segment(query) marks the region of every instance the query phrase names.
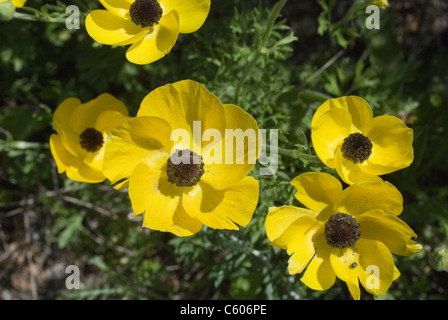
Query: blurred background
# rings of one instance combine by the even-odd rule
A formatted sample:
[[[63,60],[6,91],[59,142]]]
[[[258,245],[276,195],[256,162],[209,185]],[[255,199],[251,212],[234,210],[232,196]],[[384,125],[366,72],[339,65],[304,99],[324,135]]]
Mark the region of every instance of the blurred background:
[[[184,79],[192,79],[202,83],[225,103],[236,103],[254,116],[261,129],[279,129],[279,147],[313,154],[310,138],[310,122],[314,111],[327,98],[357,94],[368,101],[375,115],[390,114],[400,117],[414,132],[415,160],[410,167],[384,177],[402,192],[405,203],[401,218],[415,230],[424,250],[413,257],[394,257],[401,276],[380,299],[448,299],[448,264],[446,255],[448,227],[448,111],[448,2],[440,0],[389,0],[390,6],[381,10],[380,29],[367,29],[364,23],[369,14],[352,8],[361,1],[307,0],[286,2],[265,44],[261,42],[276,1],[260,0],[212,0],[211,11],[204,25],[195,33],[182,35],[171,52],[161,60],[146,66],[133,65],[125,59],[126,47],[102,46],[89,37],[83,24],[84,17],[92,10],[101,7],[99,1],[82,0],[62,1],[27,0],[26,6],[35,10],[16,9],[33,17],[31,21],[17,18],[0,23],[0,299],[351,299],[345,284],[338,280],[331,289],[322,292],[310,290],[300,282],[301,275],[288,275],[286,251],[270,246],[264,230],[264,221],[269,207],[287,204],[298,205],[289,181],[302,172],[327,170],[323,166],[292,156],[280,155],[278,171],[272,176],[258,176],[259,163],[251,174],[260,180],[260,201],[251,223],[239,232],[205,229],[190,237],[182,238],[141,227],[142,216],[131,218],[132,210],[127,193],[113,190],[108,183],[88,184],[75,182],[58,173],[49,149],[53,112],[66,97],[78,97],[84,103],[107,91],[126,104],[131,115],[135,115],[143,97],[158,86]],[[82,12],[80,29],[67,30],[64,22],[66,5],[76,4]],[[76,265],[80,272],[80,289],[68,289],[66,267]],[[260,49],[263,53],[237,92],[244,70]],[[362,300],[375,298],[363,291]]]

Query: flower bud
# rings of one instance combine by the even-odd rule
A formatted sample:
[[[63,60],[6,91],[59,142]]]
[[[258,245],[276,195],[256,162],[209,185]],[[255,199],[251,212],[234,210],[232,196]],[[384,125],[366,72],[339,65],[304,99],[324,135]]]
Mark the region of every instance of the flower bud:
[[[448,271],[448,249],[443,248],[439,248],[434,250],[431,254],[429,258],[429,262],[432,267],[436,270],[439,271]]]

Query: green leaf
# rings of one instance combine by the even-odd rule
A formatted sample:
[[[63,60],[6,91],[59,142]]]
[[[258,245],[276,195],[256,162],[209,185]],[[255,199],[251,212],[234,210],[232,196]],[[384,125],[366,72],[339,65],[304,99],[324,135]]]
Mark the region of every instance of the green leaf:
[[[73,216],[66,218],[60,218],[60,220],[56,221],[56,225],[65,226],[65,229],[59,234],[58,241],[58,247],[62,249],[66,247],[69,244],[73,242],[77,239],[79,233],[83,227],[82,223],[83,219],[82,215],[77,216]]]

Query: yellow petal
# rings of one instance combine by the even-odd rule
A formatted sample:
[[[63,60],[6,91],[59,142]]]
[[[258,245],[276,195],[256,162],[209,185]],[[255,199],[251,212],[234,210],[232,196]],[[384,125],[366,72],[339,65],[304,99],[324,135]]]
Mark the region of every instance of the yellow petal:
[[[394,266],[394,275],[392,281],[396,280],[397,279],[398,279],[401,274],[397,268],[398,267]]]
[[[189,33],[193,32],[197,30],[202,26],[206,19],[208,15],[210,8],[210,0],[158,0],[163,10],[164,14],[170,12],[174,10],[178,12],[179,18],[179,33]]]
[[[313,121],[311,135],[313,146],[317,155],[324,164],[331,168],[335,168],[335,154],[338,148],[342,145],[343,141],[351,132],[352,119],[348,111],[340,108],[335,109],[331,109],[325,112],[315,121]]]
[[[342,186],[339,180],[329,174],[318,172],[310,172],[299,175],[290,182],[296,189],[295,198],[305,206],[313,211],[316,215],[329,206],[331,207],[341,195],[342,191]]]
[[[381,209],[389,213],[396,215],[402,214],[403,206],[403,198],[398,189],[388,182],[383,181],[381,182],[362,182],[351,186],[343,190],[340,198],[335,206],[334,211],[337,212],[344,212],[354,216],[361,214],[373,209]]]
[[[350,292],[355,300],[360,299],[360,293],[358,280],[368,292],[377,295],[384,294],[390,286],[393,279],[396,274],[393,259],[391,254],[387,247],[381,242],[369,239],[362,238],[356,242],[354,249],[352,247],[341,249],[334,248],[330,257],[331,264],[338,278],[346,282]]]
[[[158,170],[152,169],[143,163],[137,165],[131,176],[129,184],[129,194],[134,211],[134,215],[144,213],[143,227],[166,232],[170,232],[179,236],[189,236],[199,231],[202,227],[202,223],[188,215],[182,207],[180,201],[182,192],[179,192],[172,184],[168,182],[164,173]]]
[[[105,178],[101,171],[96,170],[96,169],[89,166],[76,157],[67,150],[62,143],[62,141],[57,134],[52,134],[50,137],[50,149],[54,159],[58,167],[58,173],[66,172],[67,177],[73,180],[81,182],[92,183],[96,183],[101,182],[105,180]]]
[[[60,174],[64,172],[65,172],[68,167],[71,166],[74,161],[75,157],[64,148],[61,141],[60,137],[56,134],[51,134],[50,139],[50,150],[55,161],[57,165],[59,175]]]
[[[313,127],[323,114],[329,110],[335,109],[339,109],[347,111],[350,115],[352,120],[351,130],[355,132],[357,131],[359,132],[363,130],[373,117],[372,110],[367,102],[363,99],[359,97],[355,96],[346,96],[337,98],[334,99],[330,99],[323,103],[316,111],[313,117],[312,122]]]
[[[375,182],[381,182],[382,180],[380,177],[366,173],[363,169],[364,169],[364,165],[358,163],[356,164],[349,160],[343,157],[342,153],[339,148],[336,153],[335,162],[335,168],[338,174],[344,182],[351,185],[357,183],[366,181]]]
[[[253,168],[261,152],[262,142],[261,134],[255,119],[248,113],[236,105],[230,104],[224,104],[225,118],[226,122],[225,129],[221,131],[217,130],[212,131],[218,136],[221,136],[221,143],[215,145],[211,143],[207,144],[205,136],[207,132],[203,135],[203,153],[204,162],[208,164],[207,169],[202,179],[216,189],[223,189],[236,183],[245,177]],[[209,148],[213,150],[213,157],[210,156]]]
[[[179,34],[179,22],[176,10],[173,11],[166,15],[163,15],[158,24],[150,28],[150,32],[145,35],[144,37],[139,40],[134,42],[130,48],[126,51],[126,56],[129,61],[133,63],[142,65],[151,63],[160,59],[168,53],[169,53],[176,42]]]
[[[231,229],[238,230],[237,225],[246,226],[251,220],[258,202],[258,195],[259,189],[257,180],[248,176],[239,183],[233,186],[223,190],[216,190],[205,183],[201,181],[187,193],[184,193],[182,203],[187,213],[209,227],[216,229]]]
[[[128,116],[128,112],[126,106],[119,100],[113,96],[107,93],[103,93],[96,98],[80,105],[76,107],[73,111],[70,116],[70,124],[72,128],[76,133],[81,134],[85,129],[90,128],[94,128],[97,120],[101,113],[108,110],[120,112],[124,116]]]
[[[81,105],[81,101],[79,99],[70,97],[66,99],[58,106],[53,115],[53,122],[56,130],[58,134],[65,149],[75,156],[79,153],[81,149],[79,142],[79,134],[72,129],[70,121],[71,115],[76,108]]]
[[[134,23],[130,19],[125,19],[106,10],[94,10],[88,14],[85,21],[86,29],[89,35],[97,42],[108,45],[124,45],[140,41],[148,32],[149,28],[142,28]]]
[[[265,227],[267,236],[270,240],[272,245],[285,249],[287,248],[287,241],[283,241],[279,238],[285,231],[287,229],[298,219],[304,216],[314,217],[314,214],[310,210],[296,207],[294,206],[283,206],[281,207],[271,207],[265,221]]]
[[[360,300],[360,292],[358,278],[358,267],[353,267],[354,264],[359,265],[359,254],[355,247],[354,249],[350,247],[342,249],[335,248],[331,251],[330,260],[332,266],[336,276],[346,283],[349,290],[351,294],[355,300]]]
[[[359,254],[359,265],[354,269],[358,271],[359,281],[368,292],[375,295],[382,295],[388,290],[394,278],[397,276],[393,258],[389,250],[382,242],[368,239],[361,238],[355,245]]]
[[[15,8],[19,8],[23,7],[26,1],[27,0],[10,0],[13,4]]]
[[[109,133],[116,127],[125,121],[130,119],[131,118],[127,116],[120,112],[113,110],[107,110],[98,115],[98,116],[96,120],[93,128],[94,128],[100,132],[105,132]]]
[[[330,255],[332,248],[328,246],[322,232],[320,234],[315,236],[314,242],[316,250],[316,254],[307,267],[304,274],[301,279],[302,282],[310,288],[314,290],[326,290],[330,288],[335,283],[336,277],[330,262]]]
[[[358,279],[352,278],[351,277],[350,281],[347,281],[346,284],[348,288],[350,293],[352,296],[354,300],[360,300],[360,293],[361,295]]]
[[[112,131],[112,135],[106,143],[103,167],[104,175],[113,183],[123,179],[128,179],[138,164],[143,162],[152,168],[160,170],[166,163],[170,155],[171,145],[170,137],[171,129],[170,125],[163,119],[151,117],[137,117],[124,122]]]
[[[201,84],[191,80],[184,80],[162,86],[152,91],[144,98],[138,111],[137,116],[150,116],[162,118],[169,122],[174,132],[178,132],[185,133],[186,136],[181,136],[181,140],[180,144],[199,154],[201,153],[201,143],[203,132],[209,129],[215,129],[223,133],[225,126],[225,112],[221,102],[215,95],[210,92]]]
[[[60,128],[70,127],[70,117],[75,108],[81,104],[81,102],[78,98],[70,97],[71,98],[67,98],[63,101],[61,103],[57,108],[54,113],[52,119],[56,129],[57,130]]]
[[[314,255],[315,251],[312,239],[315,233],[320,227],[322,223],[316,220],[313,215],[309,210],[288,206],[275,208],[270,211],[266,219],[265,224],[267,236],[271,241],[271,245],[286,249],[288,254],[291,255],[288,265],[289,273],[293,274],[302,272]]]
[[[357,217],[357,220],[361,228],[361,236],[364,238],[372,239],[380,241],[386,245],[392,253],[404,256],[409,256],[418,253],[423,247],[411,238],[417,237],[417,234],[403,221],[397,217],[380,210],[371,210]]]
[[[129,16],[129,11],[131,4],[135,1],[133,0],[100,0],[100,1],[106,9],[112,13],[125,19],[129,19],[130,15]]]
[[[372,143],[372,154],[366,162],[368,165],[363,169],[368,173],[378,175],[382,175],[402,169],[409,166],[413,160],[413,130],[407,127],[402,120],[397,117],[386,115],[376,117],[368,124],[363,133],[369,138]]]

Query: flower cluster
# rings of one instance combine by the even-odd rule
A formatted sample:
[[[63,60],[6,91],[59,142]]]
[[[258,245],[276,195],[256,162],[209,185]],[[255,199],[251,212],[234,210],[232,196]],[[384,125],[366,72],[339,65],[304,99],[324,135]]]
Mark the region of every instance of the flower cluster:
[[[316,154],[327,167],[335,169],[340,178],[349,185],[345,190],[337,178],[327,173],[315,172],[304,173],[293,179],[291,183],[296,189],[295,198],[308,209],[288,206],[270,208],[265,224],[267,235],[272,245],[285,249],[290,256],[288,268],[291,275],[305,271],[301,279],[304,284],[315,290],[324,290],[330,288],[335,282],[336,277],[345,282],[354,299],[360,299],[359,283],[370,293],[377,295],[385,294],[392,282],[401,275],[396,267],[391,253],[406,256],[418,253],[423,247],[411,239],[417,236],[408,225],[397,217],[403,211],[403,199],[401,193],[390,183],[382,180],[379,176],[407,167],[413,162],[413,132],[397,117],[386,115],[373,118],[371,108],[363,98],[353,96],[329,99],[316,110],[311,123],[311,137]]]
[[[57,134],[53,134],[50,139],[51,151],[61,174],[64,170],[68,177],[74,180],[93,183],[109,179],[117,189],[128,188],[135,215],[144,213],[143,227],[168,232],[181,236],[187,236],[198,232],[204,225],[217,229],[238,229],[238,225],[245,226],[250,222],[258,202],[259,185],[256,179],[248,175],[260,153],[261,141],[258,137],[259,128],[254,118],[238,106],[231,104],[222,104],[219,99],[199,83],[189,80],[184,80],[157,88],[144,98],[136,117],[128,117],[125,106],[107,93],[83,105],[77,98],[67,98],[55,111],[53,120]],[[254,133],[254,144],[238,145],[234,138],[239,138],[227,133],[239,130],[246,133]],[[230,153],[236,155],[235,159],[228,159],[229,152],[223,152],[223,148],[232,145]]]
[[[108,179],[116,189],[127,189],[135,216],[144,214],[143,227],[187,237],[200,231],[204,225],[214,229],[236,230],[249,224],[257,207],[259,196],[259,181],[250,174],[262,150],[260,130],[255,119],[240,107],[233,104],[224,104],[201,84],[191,80],[184,80],[162,86],[150,92],[143,100],[135,117],[130,117],[124,104],[106,92],[85,104],[76,98],[68,98],[61,103],[54,113],[53,121],[56,132],[50,136],[51,151],[60,173],[65,172],[68,178],[86,183],[97,183]],[[398,118],[388,115],[373,117],[372,110],[366,101],[356,95],[328,100],[317,109],[311,121],[311,138],[316,154],[326,167],[334,170],[334,175],[320,172],[307,172],[295,177],[291,183],[296,189],[295,197],[305,208],[286,206],[270,208],[265,221],[266,233],[272,245],[285,249],[290,256],[288,268],[291,275],[305,271],[301,281],[313,290],[329,289],[338,278],[345,282],[354,299],[360,299],[360,283],[370,294],[379,295],[384,294],[400,274],[394,263],[392,254],[407,256],[420,252],[422,246],[412,239],[417,236],[410,227],[398,217],[403,212],[403,197],[395,187],[380,176],[408,167],[413,161],[413,131]],[[98,42],[110,45],[131,45],[126,54],[128,60],[139,65],[157,61],[172,49],[179,34],[195,32],[203,25],[210,8],[210,0],[100,0],[107,10],[94,10],[86,18],[86,30]],[[345,190],[336,175],[349,186]]]

